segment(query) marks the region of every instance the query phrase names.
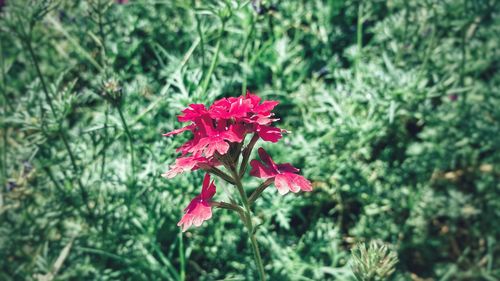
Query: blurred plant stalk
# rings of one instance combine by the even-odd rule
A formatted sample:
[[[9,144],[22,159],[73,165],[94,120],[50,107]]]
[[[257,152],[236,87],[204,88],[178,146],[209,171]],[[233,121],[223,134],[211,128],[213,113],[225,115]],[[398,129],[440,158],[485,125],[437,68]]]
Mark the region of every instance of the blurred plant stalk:
[[[54,121],[57,125],[55,133],[63,142],[66,152],[69,157],[70,161],[83,202],[86,207],[88,217],[92,217],[93,215],[90,205],[88,192],[82,183],[80,175],[81,171],[79,167],[74,153],[70,145],[63,127],[64,118],[64,114],[61,110],[57,110],[54,104],[52,94],[50,91],[45,78],[41,70],[39,61],[34,50],[33,41],[33,32],[38,23],[50,12],[56,7],[55,1],[44,1],[35,4],[26,11],[22,6],[13,6],[11,14],[15,19],[16,25],[8,26],[17,36],[21,42],[26,48],[28,52],[29,58],[35,70],[36,75],[40,81],[41,87]],[[43,100],[40,98],[40,107],[43,108]],[[46,125],[42,126],[42,130],[46,130]],[[46,131],[46,135],[52,132]],[[42,115],[43,118],[43,110]]]

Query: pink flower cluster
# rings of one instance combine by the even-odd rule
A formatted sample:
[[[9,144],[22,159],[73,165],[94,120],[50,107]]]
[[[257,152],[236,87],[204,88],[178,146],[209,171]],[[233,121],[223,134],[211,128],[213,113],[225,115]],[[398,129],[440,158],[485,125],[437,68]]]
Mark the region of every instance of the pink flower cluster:
[[[256,95],[248,93],[244,96],[224,98],[216,101],[208,108],[201,104],[192,104],[178,116],[178,121],[189,123],[185,126],[165,134],[163,136],[171,136],[188,131],[194,136],[176,150],[182,154],[163,176],[167,178],[172,178],[180,173],[201,169],[208,172],[214,167],[222,165],[229,165],[228,161],[240,158],[232,156],[241,154],[242,145],[247,134],[251,134],[267,142],[277,142],[285,131],[279,128],[270,125],[277,120],[271,112],[278,103],[277,101],[263,101]],[[263,148],[259,148],[259,155],[263,163],[256,160],[251,161],[252,168],[250,175],[265,179],[273,179],[280,194],[285,194],[289,191],[296,192],[300,190],[307,191],[312,191],[311,183],[303,177],[297,174],[299,170],[288,163],[284,164],[276,164]],[[207,172],[203,185],[202,193],[192,201],[185,210],[185,214],[178,225],[185,230],[192,225],[199,226],[204,220],[211,218],[210,202],[215,193],[215,186],[213,182],[208,184],[210,177]]]

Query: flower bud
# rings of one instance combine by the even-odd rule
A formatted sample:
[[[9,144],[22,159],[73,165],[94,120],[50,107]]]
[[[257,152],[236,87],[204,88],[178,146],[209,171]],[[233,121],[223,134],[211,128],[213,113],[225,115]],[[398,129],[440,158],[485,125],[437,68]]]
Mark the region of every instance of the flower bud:
[[[359,243],[351,249],[352,262],[351,266],[355,276],[358,281],[377,281],[386,280],[395,270],[395,266],[398,261],[397,254],[388,248],[389,247],[381,242],[371,241],[367,249],[366,243]]]

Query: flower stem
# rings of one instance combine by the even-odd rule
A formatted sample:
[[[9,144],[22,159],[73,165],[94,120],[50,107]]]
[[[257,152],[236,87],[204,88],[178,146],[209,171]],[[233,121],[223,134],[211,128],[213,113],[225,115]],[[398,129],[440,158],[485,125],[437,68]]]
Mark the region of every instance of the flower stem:
[[[231,168],[231,172],[236,184],[236,186],[240,194],[242,202],[244,206],[245,210],[245,214],[242,218],[247,229],[249,236],[253,252],[256,265],[259,275],[261,281],[266,281],[264,268],[257,240],[256,241],[255,230],[252,220],[252,215],[251,211],[248,197],[244,190],[241,182],[241,178],[235,168]]]
[[[2,181],[0,182],[4,187],[7,182],[7,152],[8,148],[7,135],[7,126],[5,121],[7,116],[8,116],[7,111],[7,105],[9,105],[11,110],[12,110],[11,104],[8,101],[7,91],[6,87],[5,70],[5,60],[3,50],[3,42],[0,42],[0,60],[1,58],[0,64],[1,72],[0,70],[2,86],[1,91],[3,95],[2,103],[3,109],[2,129],[3,131],[2,135],[3,145],[1,150],[2,152]],[[2,195],[0,191],[0,200]],[[1,206],[1,199],[0,201],[0,208]]]
[[[186,277],[185,266],[184,244],[183,243],[183,234],[181,229],[179,232],[179,251],[180,269],[180,279],[181,281],[185,281]]]
[[[52,100],[51,96],[50,96],[48,88],[45,82],[45,80],[42,74],[35,54],[30,40],[28,39],[26,43],[31,59],[36,71],[38,77],[39,77],[41,85],[42,85],[42,89],[48,103],[52,113],[55,119],[57,120],[57,116]]]
[[[266,188],[272,184],[274,180],[273,179],[269,179],[264,182],[253,192],[249,198],[249,203],[250,205],[254,203],[254,202],[262,193]]]
[[[205,170],[207,172],[217,176],[221,178],[231,184],[235,185],[235,182],[232,177],[228,175],[219,169],[215,167],[211,167],[203,170]],[[203,167],[201,168],[203,169]]]
[[[241,217],[245,215],[245,212],[239,205],[231,203],[221,202],[216,201],[212,201],[211,205],[215,207],[224,209],[231,210],[237,212],[240,216]]]
[[[106,156],[106,151],[108,140],[108,131],[107,127],[108,125],[109,105],[106,105],[105,115],[104,126],[104,138],[102,154],[101,167],[101,173],[100,178],[103,179],[105,174]]]
[[[256,22],[254,14],[252,12],[251,17],[251,27],[244,42],[241,54],[242,56],[242,64],[245,68],[248,64],[249,54],[247,54],[246,50],[253,35],[255,30]],[[242,90],[241,88],[242,95],[246,94],[247,90],[247,76],[246,69],[243,69]]]
[[[360,64],[362,52],[362,48],[363,42],[362,43],[363,27],[363,20],[364,22],[363,15],[363,2],[360,2],[358,8],[356,35],[357,43],[357,52],[355,60],[355,69],[357,82],[359,80],[360,74],[359,76],[360,70]]]
[[[240,169],[238,174],[240,178],[245,174],[248,164],[248,162],[249,158],[254,146],[259,138],[258,134],[254,134],[252,138],[245,149],[243,151],[243,158],[240,165]]]
[[[33,49],[30,36],[29,38],[25,39],[25,45],[27,46],[31,59],[36,71],[38,77],[42,85],[42,90],[44,94],[49,105],[51,111],[54,118],[58,123],[58,130],[57,132],[63,142],[65,148],[70,159],[71,166],[72,166],[81,195],[83,201],[87,209],[89,217],[93,216],[92,215],[92,211],[89,205],[89,196],[87,191],[84,187],[82,182],[80,178],[80,172],[77,164],[76,159],[70,145],[62,129],[62,121],[58,120],[58,116],[53,104],[52,99],[43,75],[42,74],[37,58]]]
[[[222,21],[222,23],[221,27],[219,31],[219,35],[217,41],[215,49],[215,52],[210,66],[208,71],[202,84],[201,97],[205,96],[208,86],[210,82],[211,76],[217,64],[222,39],[225,28],[225,21]]]
[[[194,12],[196,23],[196,27],[200,41],[200,46],[201,50],[200,51],[202,58],[202,72],[205,71],[206,62],[205,61],[205,54],[204,41],[203,32],[201,26],[201,21],[199,15],[196,10],[196,1],[194,0],[192,0],[192,7]]]
[[[126,121],[123,115],[123,113],[120,106],[117,106],[117,109],[125,131],[129,141],[130,151],[131,163],[132,175],[132,179],[135,180],[135,165],[134,154],[133,139],[129,129]]]

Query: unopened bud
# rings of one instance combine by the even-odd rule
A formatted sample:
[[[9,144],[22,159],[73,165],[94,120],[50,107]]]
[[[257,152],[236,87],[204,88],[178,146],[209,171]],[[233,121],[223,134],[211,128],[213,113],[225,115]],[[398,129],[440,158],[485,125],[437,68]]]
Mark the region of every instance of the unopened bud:
[[[395,270],[395,266],[398,261],[397,254],[388,248],[388,246],[380,242],[375,241],[371,241],[368,248],[365,243],[359,243],[351,249],[352,264],[351,264],[354,275],[358,281],[377,281],[386,280]]]

